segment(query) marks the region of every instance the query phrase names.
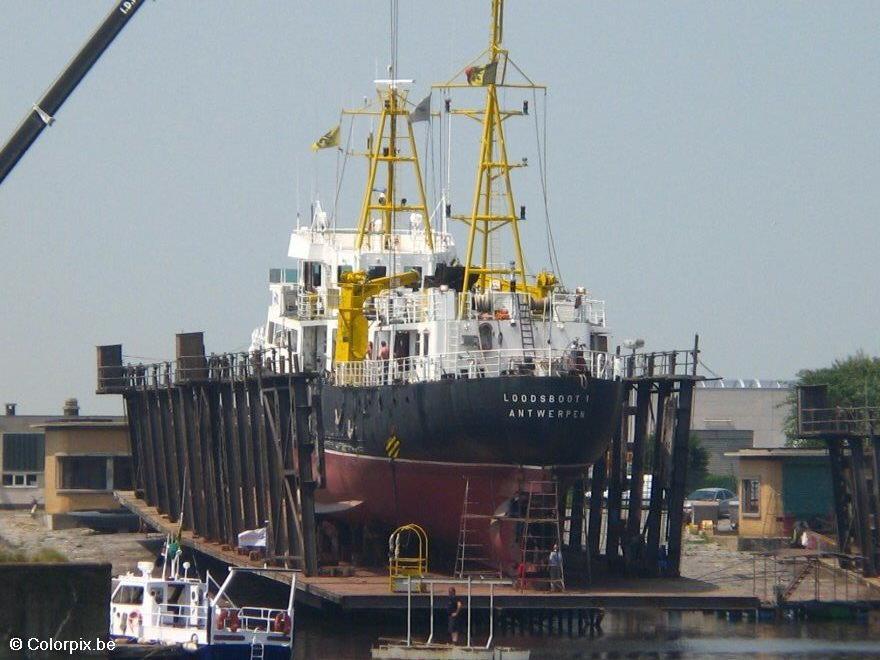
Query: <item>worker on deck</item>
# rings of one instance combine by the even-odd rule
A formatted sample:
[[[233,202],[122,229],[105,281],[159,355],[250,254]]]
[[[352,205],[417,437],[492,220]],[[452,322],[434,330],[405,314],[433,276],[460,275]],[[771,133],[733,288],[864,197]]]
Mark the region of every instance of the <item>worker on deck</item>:
[[[562,573],[562,556],[557,544],[554,544],[552,550],[549,555],[548,560],[550,576],[550,591],[557,591],[557,586],[561,592],[563,590]]]
[[[448,592],[449,596],[447,605],[448,625],[448,630],[453,644],[457,645],[460,627],[460,621],[463,610],[463,605],[461,599],[456,596],[456,591],[454,587],[450,587]]]
[[[388,382],[388,375],[390,354],[390,350],[387,342],[383,340],[380,344],[379,354],[379,358],[382,362],[383,376],[383,384]]]

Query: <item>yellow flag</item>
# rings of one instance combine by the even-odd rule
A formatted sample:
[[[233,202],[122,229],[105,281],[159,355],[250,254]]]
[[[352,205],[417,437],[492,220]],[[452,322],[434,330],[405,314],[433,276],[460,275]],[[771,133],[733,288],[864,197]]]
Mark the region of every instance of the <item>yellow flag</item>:
[[[484,86],[496,83],[497,62],[493,62],[481,67],[476,66],[467,68],[465,74],[469,85],[478,86]]]
[[[339,146],[340,130],[340,124],[336,124],[338,125],[319,138],[318,140],[311,145],[311,150],[316,151],[322,149]]]

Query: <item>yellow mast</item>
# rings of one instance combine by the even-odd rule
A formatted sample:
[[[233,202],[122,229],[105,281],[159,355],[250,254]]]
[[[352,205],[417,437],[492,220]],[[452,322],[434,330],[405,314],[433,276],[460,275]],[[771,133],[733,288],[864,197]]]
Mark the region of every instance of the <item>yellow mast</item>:
[[[469,227],[465,260],[464,286],[475,276],[478,290],[487,291],[492,280],[506,276],[516,281],[518,290],[526,292],[528,284],[518,225],[520,218],[517,213],[510,175],[512,168],[524,167],[524,163],[511,164],[508,159],[503,121],[511,116],[524,114],[523,112],[502,110],[499,104],[497,89],[501,87],[537,88],[510,59],[508,51],[503,47],[503,0],[491,0],[492,12],[489,46],[473,62],[488,57],[486,65],[465,67],[452,80],[463,72],[469,77],[467,83],[450,82],[436,86],[442,88],[469,87],[480,85],[486,88],[485,104],[482,109],[462,109],[450,111],[481,121],[482,129],[474,195],[470,215],[451,216],[467,223]],[[511,230],[514,254],[510,264],[490,264],[489,246],[494,233],[508,226]],[[527,84],[511,84],[504,81],[509,63],[526,79]],[[459,314],[465,315],[465,297],[462,295]]]
[[[370,146],[368,175],[359,218],[356,248],[361,251],[371,232],[371,214],[378,211],[382,214],[383,247],[390,250],[394,229],[394,217],[397,212],[406,211],[421,213],[423,220],[428,249],[433,250],[433,238],[416,143],[407,105],[406,92],[398,87],[405,81],[390,80],[377,82],[386,87],[378,89],[379,111],[368,109],[344,111],[344,114],[365,114],[378,115],[378,131]],[[410,163],[414,170],[418,198],[415,204],[397,198],[396,166],[400,163]],[[376,182],[381,164],[386,165],[386,185],[384,190],[377,190]],[[399,123],[401,116],[405,119],[406,130],[401,134]]]

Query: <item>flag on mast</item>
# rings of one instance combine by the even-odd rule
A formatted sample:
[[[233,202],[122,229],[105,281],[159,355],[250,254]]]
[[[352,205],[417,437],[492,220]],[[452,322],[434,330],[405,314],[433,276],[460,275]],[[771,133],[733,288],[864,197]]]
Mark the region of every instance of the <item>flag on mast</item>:
[[[409,123],[415,123],[423,121],[430,121],[431,101],[431,95],[430,92],[422,101],[421,100],[409,114]]]
[[[339,146],[340,130],[341,124],[337,124],[334,128],[327,132],[311,145],[311,150],[316,151],[322,149]]]
[[[493,61],[484,66],[478,66],[468,67],[465,71],[468,84],[474,86],[484,86],[496,83],[497,65],[497,61]]]

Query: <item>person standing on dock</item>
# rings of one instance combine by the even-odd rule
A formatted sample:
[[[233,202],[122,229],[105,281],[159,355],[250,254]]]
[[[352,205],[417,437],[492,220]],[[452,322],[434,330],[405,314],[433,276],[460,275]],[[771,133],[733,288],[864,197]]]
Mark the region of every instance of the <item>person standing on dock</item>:
[[[559,591],[563,591],[562,572],[562,556],[557,544],[554,544],[548,558],[550,577],[550,591],[556,591],[558,586]]]
[[[458,640],[460,625],[460,618],[463,611],[463,605],[461,599],[456,596],[456,591],[454,587],[450,587],[449,592],[449,597],[447,605],[448,625],[448,631],[451,637],[452,644],[457,644]]]

